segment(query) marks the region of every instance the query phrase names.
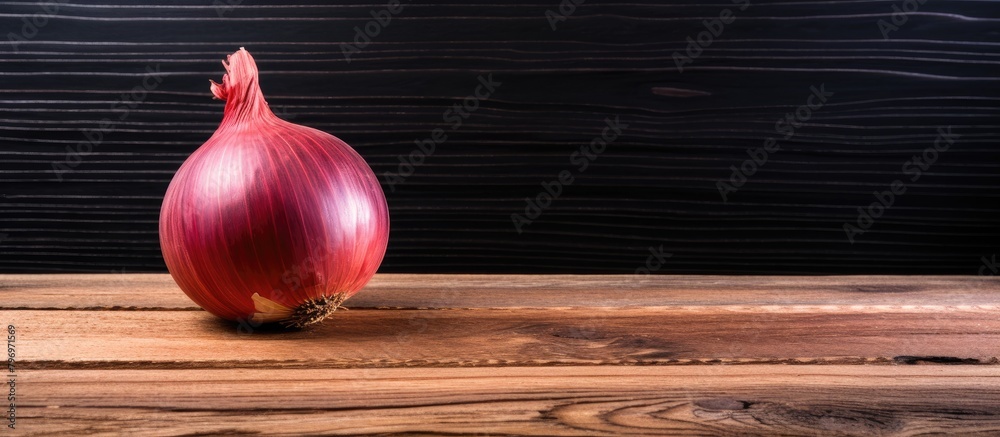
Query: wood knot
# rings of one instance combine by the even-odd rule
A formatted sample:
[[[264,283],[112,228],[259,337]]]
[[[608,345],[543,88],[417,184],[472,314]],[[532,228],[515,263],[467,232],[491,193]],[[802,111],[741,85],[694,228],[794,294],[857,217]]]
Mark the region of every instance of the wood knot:
[[[741,410],[749,408],[754,402],[742,401],[729,398],[714,398],[712,399],[706,399],[695,401],[694,404],[696,407],[708,410]]]

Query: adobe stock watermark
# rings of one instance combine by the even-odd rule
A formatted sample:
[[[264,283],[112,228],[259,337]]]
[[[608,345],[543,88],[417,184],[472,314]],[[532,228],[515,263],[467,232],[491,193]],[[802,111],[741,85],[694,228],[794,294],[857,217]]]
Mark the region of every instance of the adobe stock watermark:
[[[621,275],[626,277],[621,285],[628,288],[636,288],[645,283],[653,273],[662,269],[673,254],[665,251],[664,244],[654,244],[646,248],[645,262],[635,268],[633,274]],[[582,324],[567,327],[562,337],[584,340],[597,339],[601,338],[604,330],[608,325],[606,321],[615,315],[615,311],[600,310],[588,311],[588,316]]]
[[[650,254],[646,256],[644,264],[637,267],[629,277],[629,286],[635,287],[639,285],[647,279],[652,274],[662,269],[666,264],[667,260],[671,258],[674,254],[665,251],[664,244],[659,244],[658,246],[652,245],[648,247],[646,251]]]
[[[114,275],[117,285],[123,286],[127,285],[130,281],[131,275],[127,272],[125,266],[117,269],[112,269],[110,272]]]
[[[686,37],[687,45],[684,53],[677,51],[673,52],[672,58],[679,73],[683,73],[684,69],[684,65],[690,64],[702,54],[705,49],[712,45],[716,38],[720,37],[727,26],[735,21],[736,17],[733,10],[729,8],[725,8],[720,12],[718,17],[711,20],[703,20],[702,23],[705,29],[697,34],[693,39],[690,35]],[[745,11],[750,5],[750,0],[731,0],[731,2],[738,6],[740,11]]]
[[[232,11],[239,6],[245,1],[243,0],[213,0],[212,5],[216,13],[219,18],[224,18],[226,14]]]
[[[37,37],[42,28],[48,25],[50,19],[59,12],[61,5],[68,3],[68,0],[51,0],[53,1],[37,2],[40,12],[27,16],[21,17],[21,24],[20,33],[8,32],[7,39],[15,53],[19,53],[19,45],[32,40]]]
[[[523,234],[524,226],[529,225],[541,215],[554,201],[560,197],[566,187],[570,186],[575,180],[574,172],[570,169],[560,171],[554,180],[541,182],[541,190],[533,197],[525,197],[525,203],[524,214],[514,213],[510,216],[514,227],[518,234]],[[588,144],[580,146],[578,150],[573,152],[569,158],[570,164],[574,166],[578,174],[585,172],[593,161],[606,150],[608,146],[618,139],[622,132],[630,125],[621,123],[620,116],[616,115],[613,119],[609,118],[604,119],[605,124],[600,135],[591,140]]]
[[[891,6],[893,11],[890,19],[892,23],[883,19],[879,19],[876,24],[884,40],[890,40],[889,34],[894,31],[897,31],[906,24],[909,18],[909,14],[916,12],[927,0],[903,0],[900,5],[895,4]]]
[[[129,92],[121,94],[119,99],[109,107],[111,112],[119,115],[114,119],[105,117],[101,119],[95,128],[84,129],[81,131],[85,139],[74,145],[68,145],[66,149],[67,153],[62,161],[52,161],[51,166],[56,179],[61,182],[65,173],[71,172],[81,163],[83,158],[93,153],[94,148],[102,144],[105,137],[115,131],[119,123],[128,118],[133,110],[146,100],[149,92],[156,89],[170,73],[160,72],[160,64],[146,66],[141,84],[136,86]]]
[[[265,298],[274,301],[280,301],[288,293],[293,293],[302,288],[305,281],[314,277],[319,270],[320,263],[329,258],[331,248],[324,246],[316,246],[306,258],[284,271],[280,277],[284,288],[273,288]],[[237,324],[236,329],[237,333],[247,335],[251,334],[265,323],[253,318],[253,313],[236,320]]]
[[[940,154],[948,150],[961,135],[951,132],[952,127],[938,128],[938,134],[932,146],[925,148],[920,155],[914,155],[902,165],[901,172],[909,178],[893,180],[885,190],[873,192],[874,201],[866,207],[857,207],[858,215],[854,223],[845,222],[842,227],[849,242],[854,245],[856,238],[871,229],[877,219],[892,207],[899,196],[903,195],[907,190],[906,181],[913,183],[917,182],[922,176],[939,158]]]
[[[587,0],[561,0],[557,10],[547,9],[544,14],[552,31],[556,31],[558,23],[565,21],[573,14],[576,12],[576,7],[582,4]]]
[[[385,7],[379,10],[370,10],[369,15],[373,18],[361,26],[354,26],[355,35],[352,43],[341,43],[340,48],[345,59],[349,64],[352,60],[352,57],[370,44],[373,38],[378,37],[385,28],[389,26],[394,15],[400,14],[405,6],[399,0],[390,0]]]
[[[766,164],[771,154],[780,150],[780,145],[774,137],[768,137],[760,147],[745,150],[749,157],[738,166],[730,165],[731,174],[728,180],[721,179],[716,182],[716,187],[724,202],[728,202],[728,195],[737,191],[745,185],[750,177]],[[783,135],[783,140],[787,141],[793,137],[798,129],[813,116],[813,112],[822,108],[834,93],[825,90],[825,82],[817,87],[812,85],[805,104],[799,106],[795,111],[786,113],[784,117],[778,119],[775,123],[775,133]]]
[[[981,264],[978,270],[978,276],[995,276],[1000,268],[997,263],[996,254],[997,253],[993,253],[990,258],[983,256],[981,258]]]
[[[296,119],[298,115],[289,111],[289,107],[286,105],[278,105],[274,106],[269,106],[269,109],[277,116],[282,119],[286,121],[290,121]]]
[[[416,148],[407,154],[398,156],[399,163],[395,172],[387,171],[383,173],[383,181],[391,192],[395,192],[397,184],[402,184],[414,173],[416,169],[424,164],[427,158],[434,154],[438,146],[447,140],[448,134],[444,128],[439,127],[432,130],[428,137],[422,140],[415,140]],[[449,125],[451,131],[457,131],[473,113],[478,110],[482,102],[490,99],[502,83],[493,79],[492,73],[485,75],[480,75],[477,79],[479,83],[473,93],[443,112],[441,120]]]

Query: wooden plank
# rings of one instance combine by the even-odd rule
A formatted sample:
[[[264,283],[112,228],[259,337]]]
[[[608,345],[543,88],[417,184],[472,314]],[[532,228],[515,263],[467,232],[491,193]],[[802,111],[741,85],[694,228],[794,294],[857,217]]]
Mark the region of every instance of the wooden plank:
[[[336,435],[464,434],[489,435],[842,435],[995,435],[1000,432],[1000,372],[993,366],[801,366],[755,365],[745,366],[633,367],[592,366],[548,368],[544,373],[535,368],[394,369],[289,369],[278,372],[268,369],[118,370],[26,370],[19,375],[17,410],[18,435],[88,435],[95,434],[164,435],[252,434],[273,435],[331,434]]]
[[[222,321],[202,311],[4,311],[4,323],[13,323],[18,328],[18,360],[31,367],[68,368],[93,367],[107,368],[290,367],[527,366],[603,364],[824,363],[884,363],[917,361],[997,364],[1000,353],[1000,320],[997,307],[857,307],[848,306],[782,307],[691,306],[651,308],[392,310],[367,309],[339,312],[321,326],[301,331],[283,332],[265,331]]]
[[[988,306],[1000,303],[1000,279],[989,276],[779,276],[621,275],[479,275],[377,274],[363,291],[348,301],[347,306],[354,308],[466,308],[676,306],[704,305],[813,306],[821,305],[898,306]],[[0,309],[30,308],[35,309],[197,309],[167,274],[0,274]]]

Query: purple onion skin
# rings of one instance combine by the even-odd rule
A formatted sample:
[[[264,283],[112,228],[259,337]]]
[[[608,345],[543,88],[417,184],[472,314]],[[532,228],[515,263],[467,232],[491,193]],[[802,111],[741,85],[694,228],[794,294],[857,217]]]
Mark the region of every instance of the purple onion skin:
[[[327,297],[338,296],[341,301],[357,293],[373,277],[385,254],[390,229],[386,198],[373,171],[359,154],[343,141],[325,132],[280,120],[269,108],[260,89],[256,65],[250,54],[243,49],[229,56],[222,84],[212,83],[213,95],[226,101],[223,119],[215,134],[185,161],[170,183],[162,205],[159,224],[161,248],[169,271],[181,289],[202,308],[226,320],[245,320],[259,310],[252,299],[254,293],[291,309]]]

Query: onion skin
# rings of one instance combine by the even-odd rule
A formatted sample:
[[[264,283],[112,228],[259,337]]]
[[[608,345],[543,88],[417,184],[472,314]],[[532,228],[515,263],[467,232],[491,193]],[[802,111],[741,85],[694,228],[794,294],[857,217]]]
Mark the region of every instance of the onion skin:
[[[184,162],[171,181],[162,204],[159,227],[161,248],[167,267],[180,288],[201,307],[215,315],[228,320],[280,321],[298,327],[320,321],[344,300],[354,295],[373,277],[383,258],[388,243],[389,219],[385,197],[376,176],[362,157],[347,144],[328,133],[283,121],[271,112],[259,87],[256,64],[248,52],[242,49],[229,56],[222,85],[212,82],[211,89],[215,97],[226,101],[223,119],[215,134]]]

